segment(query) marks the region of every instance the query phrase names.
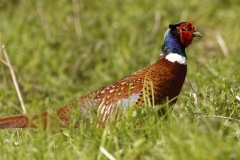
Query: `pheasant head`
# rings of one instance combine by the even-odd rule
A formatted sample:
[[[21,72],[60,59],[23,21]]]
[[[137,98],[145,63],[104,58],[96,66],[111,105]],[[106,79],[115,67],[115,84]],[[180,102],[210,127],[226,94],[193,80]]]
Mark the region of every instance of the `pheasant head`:
[[[162,49],[162,55],[169,53],[177,53],[185,57],[186,57],[185,48],[189,46],[192,42],[194,37],[202,37],[201,33],[195,30],[193,25],[191,23],[187,22],[183,22],[175,24],[170,24],[165,33],[164,38],[164,43]]]

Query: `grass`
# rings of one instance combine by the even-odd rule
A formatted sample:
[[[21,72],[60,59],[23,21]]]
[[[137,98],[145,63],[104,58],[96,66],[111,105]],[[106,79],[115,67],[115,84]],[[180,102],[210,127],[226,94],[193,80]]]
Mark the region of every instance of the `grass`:
[[[193,92],[189,86],[185,83],[178,101],[166,121],[156,116],[156,106],[137,111],[137,115],[133,117],[130,113],[120,121],[111,123],[104,128],[96,128],[87,122],[76,129],[71,127],[58,131],[29,130],[0,130],[0,151],[1,159],[54,159],[108,159],[99,149],[100,145],[117,159],[236,159],[240,158],[240,147],[239,140],[240,136],[239,123],[240,102],[236,98],[239,94],[240,75],[239,70],[240,58],[239,53],[240,47],[239,20],[239,2],[235,0],[223,1],[190,0],[175,1],[171,0],[165,1],[130,0],[122,1],[98,1],[76,0],[70,1],[62,0],[57,2],[47,1],[35,2],[28,0],[23,1],[13,0],[1,0],[0,5],[0,43],[5,45],[16,74],[28,114],[47,110],[52,111],[83,95],[128,75],[156,61],[159,55],[163,41],[163,35],[168,24],[183,21],[192,22],[199,31],[203,34],[204,38],[194,40],[193,44],[187,49],[188,60],[188,78],[191,82],[198,95],[200,102],[196,104],[194,98],[190,96]],[[22,113],[20,105],[8,67],[0,62],[0,116]],[[226,46],[224,51],[224,44],[218,42],[221,37]],[[1,60],[4,53],[0,53]],[[141,123],[137,122],[142,119]]]

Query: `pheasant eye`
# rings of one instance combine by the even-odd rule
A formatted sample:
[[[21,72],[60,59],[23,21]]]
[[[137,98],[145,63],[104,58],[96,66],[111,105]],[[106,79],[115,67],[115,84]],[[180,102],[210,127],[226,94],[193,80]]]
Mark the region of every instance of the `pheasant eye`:
[[[188,31],[188,27],[186,26],[185,25],[182,29],[186,31],[187,29]]]

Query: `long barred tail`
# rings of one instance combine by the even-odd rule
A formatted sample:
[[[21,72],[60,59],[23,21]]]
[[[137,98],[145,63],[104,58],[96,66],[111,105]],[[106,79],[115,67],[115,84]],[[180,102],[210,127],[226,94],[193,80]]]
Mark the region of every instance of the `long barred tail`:
[[[0,120],[0,129],[11,128],[36,128],[42,126],[46,129],[47,128],[52,126],[50,125],[59,125],[61,126],[70,124],[70,120],[69,107],[67,106],[60,108],[57,111],[57,118],[54,118],[47,113],[49,112],[43,112],[38,114],[22,115],[13,115],[5,117],[1,117]],[[60,122],[61,120],[62,122],[62,123]]]
[[[45,129],[47,126],[47,120],[51,117],[49,117],[47,112],[43,112],[39,114],[29,115],[14,115],[0,118],[0,129],[9,128],[36,128],[37,126],[42,124]]]

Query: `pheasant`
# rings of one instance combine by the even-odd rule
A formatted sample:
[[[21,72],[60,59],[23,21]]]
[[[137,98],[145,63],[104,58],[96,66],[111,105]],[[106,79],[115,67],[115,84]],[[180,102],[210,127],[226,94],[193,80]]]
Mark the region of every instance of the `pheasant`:
[[[175,24],[170,24],[164,35],[164,43],[162,47],[162,51],[156,63],[146,67],[132,74],[131,75],[116,82],[101,88],[77,99],[69,104],[58,109],[56,115],[60,121],[62,121],[66,126],[71,124],[73,113],[72,111],[78,111],[87,116],[87,119],[90,115],[89,111],[94,107],[98,117],[103,125],[107,121],[111,114],[118,114],[120,109],[124,111],[130,108],[137,107],[144,107],[149,105],[145,102],[149,101],[156,105],[165,103],[167,99],[173,104],[175,103],[183,85],[187,72],[187,59],[185,49],[191,44],[194,37],[202,37],[201,33],[196,31],[191,23],[187,22],[182,22]],[[0,118],[0,128],[23,128],[30,127],[35,128],[41,123],[45,129],[50,122],[57,119],[51,116],[50,116],[48,112],[41,112],[43,113],[28,115],[14,115]]]

